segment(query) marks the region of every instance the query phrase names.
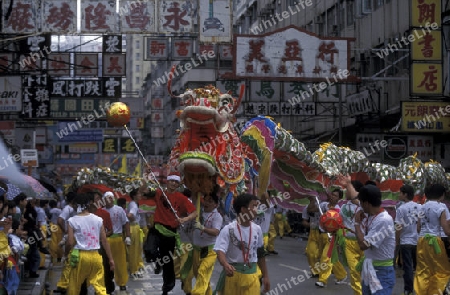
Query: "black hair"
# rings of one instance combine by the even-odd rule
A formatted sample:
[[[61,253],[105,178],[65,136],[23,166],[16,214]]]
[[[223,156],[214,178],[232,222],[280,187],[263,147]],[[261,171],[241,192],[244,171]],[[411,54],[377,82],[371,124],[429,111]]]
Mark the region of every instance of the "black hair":
[[[49,207],[52,208],[56,208],[57,206],[57,201],[55,200],[50,200],[49,203]]]
[[[15,202],[13,200],[9,200],[8,202],[7,200],[7,205],[9,209],[15,208],[16,206]]]
[[[400,192],[405,193],[407,197],[408,200],[413,200],[414,196],[414,189],[411,185],[405,184],[400,188]]]
[[[13,198],[15,199],[13,199],[16,205],[19,206],[20,202],[27,199],[27,196],[23,193],[22,193],[18,194],[18,195]]]
[[[437,200],[444,195],[446,191],[445,187],[440,184],[433,184],[425,189],[425,194],[427,199],[433,200]]]
[[[362,187],[358,195],[358,197],[361,203],[366,202],[367,202],[373,206],[373,207],[377,207],[381,206],[382,201],[382,197],[380,189],[376,186],[370,184]]]
[[[233,208],[237,215],[241,213],[241,208],[243,207],[247,208],[249,205],[251,201],[256,200],[257,202],[258,198],[254,195],[245,193],[240,195],[234,200],[233,204]]]
[[[191,190],[190,190],[187,188],[185,188],[182,193],[183,195],[190,199],[191,199],[191,194],[192,194]]]
[[[66,196],[66,199],[67,203],[72,203],[76,197],[78,195],[74,192],[68,192]]]
[[[48,202],[50,201],[41,199],[40,201],[39,199],[39,206],[42,207],[43,207],[48,204]]]
[[[351,183],[354,188],[356,192],[359,192],[360,190],[364,185],[361,181],[357,180],[352,180]]]
[[[331,192],[338,192],[339,199],[342,199],[343,197],[343,190],[340,189],[340,188],[336,188]]]
[[[375,181],[369,180],[367,180],[364,185],[371,185],[376,186],[377,185]]]
[[[133,189],[129,194],[130,197],[132,197],[130,198],[134,200],[135,196],[138,194],[139,190],[140,189]]]
[[[125,198],[118,198],[117,201],[117,205],[120,207],[122,207],[127,204],[125,203],[127,202]]]
[[[91,200],[91,198],[88,194],[84,194],[85,193],[81,194],[77,194],[74,200],[74,202],[78,205],[82,207],[84,207],[88,206]]]

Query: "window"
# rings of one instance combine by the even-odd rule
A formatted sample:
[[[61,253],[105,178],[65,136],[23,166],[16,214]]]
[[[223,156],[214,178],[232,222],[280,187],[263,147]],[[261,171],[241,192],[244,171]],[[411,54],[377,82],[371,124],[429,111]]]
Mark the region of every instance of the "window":
[[[140,77],[136,77],[135,79],[135,83],[139,85],[140,83]]]
[[[136,72],[140,72],[140,65],[138,64],[134,67],[136,67]]]
[[[140,60],[140,53],[138,52],[136,53],[135,54],[135,58],[136,60]]]
[[[136,40],[135,45],[135,49],[140,49],[140,40]]]
[[[348,1],[347,4],[346,8],[347,18],[347,26],[350,26],[354,24],[354,2],[352,1]]]

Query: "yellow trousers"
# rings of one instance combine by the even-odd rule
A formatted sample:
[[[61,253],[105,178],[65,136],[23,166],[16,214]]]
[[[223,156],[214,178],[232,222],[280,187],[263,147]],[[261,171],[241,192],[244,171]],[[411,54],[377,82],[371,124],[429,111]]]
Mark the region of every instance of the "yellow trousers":
[[[47,236],[47,227],[46,225],[42,225],[40,228],[42,235],[42,247],[48,247]],[[46,259],[45,254],[44,254],[41,252],[39,252],[40,256],[40,263],[39,267],[45,267],[45,263]]]
[[[337,280],[342,280],[348,275],[344,267],[340,261],[337,261],[335,264],[331,263],[331,259],[327,255],[330,246],[330,242],[327,233],[321,233],[320,238],[324,247],[322,248],[320,262],[319,281],[326,284],[328,279],[332,272],[335,276]],[[326,264],[325,268],[321,267]]]
[[[144,245],[144,241],[146,241],[147,235],[149,230],[147,226],[143,226],[145,227],[141,227],[142,242],[141,240],[142,245]],[[144,269],[145,267],[143,259],[143,257],[141,254],[139,264],[139,269]]]
[[[128,276],[126,256],[126,247],[124,242],[121,236],[116,236],[112,237],[108,237],[108,242],[110,246],[112,256],[115,263],[114,276],[115,283],[120,286],[126,286],[129,276]]]
[[[263,233],[263,245],[264,249],[266,249],[267,250],[269,238],[269,234],[267,233]]]
[[[321,244],[320,233],[318,229],[310,229],[309,235],[306,247],[306,254],[309,266],[310,266],[311,270],[314,275],[317,275],[319,270],[315,268],[316,264],[320,261],[319,248],[321,248]]]
[[[50,239],[49,249],[52,259],[54,260],[62,258],[64,254],[63,252],[63,248],[59,246],[60,241],[62,240],[63,234],[61,229],[58,225],[50,223],[50,229],[52,230],[51,241]]]
[[[258,274],[256,271],[254,274],[243,274],[235,271],[232,277],[226,276],[223,291],[220,295],[260,295],[260,284]]]
[[[131,274],[135,274],[139,269],[140,261],[142,261],[143,247],[142,248],[141,231],[140,226],[137,224],[133,224],[131,225],[130,226],[130,232],[131,244],[128,248],[128,254],[129,270]]]
[[[182,252],[180,256],[178,256],[174,257],[174,265],[175,277],[176,279],[180,279],[180,272],[187,260],[189,255],[189,251],[180,251]],[[192,267],[187,276],[183,281],[182,279],[183,286],[183,290],[186,294],[191,293],[192,287],[192,280],[194,276]],[[186,243],[182,243],[181,248],[182,249],[187,249]]]
[[[211,249],[208,251],[208,255],[204,258],[200,258],[200,249],[193,249],[193,273],[196,279],[195,286],[190,293],[193,295],[212,295],[212,290],[210,284],[210,282],[212,275],[217,256],[216,252]]]
[[[287,218],[285,218],[284,221],[284,229],[287,234],[289,234],[293,231],[292,230],[289,223]]]
[[[102,256],[96,251],[80,251],[79,261],[76,267],[72,267],[70,274],[69,285],[67,291],[67,295],[79,295],[80,293],[81,286],[86,279],[88,286],[93,286],[96,295],[107,295],[106,290],[104,282],[104,273]]]
[[[270,223],[269,231],[268,235],[267,242],[266,250],[270,252],[275,250],[274,246],[274,242],[277,235],[274,224],[272,223]]]
[[[284,236],[284,219],[282,213],[275,213],[274,216],[274,220],[275,228],[279,236],[282,237]]]
[[[441,251],[440,255],[436,253],[432,245],[430,245],[428,240],[423,237],[419,237],[417,245],[417,261],[416,270],[414,278],[414,290],[415,294],[426,295],[442,294],[443,291],[450,277],[450,264],[442,240],[438,237],[436,238]]]
[[[63,289],[67,289],[69,285],[69,279],[70,273],[72,268],[70,264],[69,259],[66,258],[65,263],[64,261],[64,266],[62,270],[61,276],[58,282],[57,283],[57,287]],[[69,256],[70,258],[70,253]]]
[[[356,239],[345,238],[345,253],[350,273],[351,287],[354,291],[354,295],[362,295],[361,277],[361,273],[356,270],[356,265],[364,255],[363,251],[360,248]]]

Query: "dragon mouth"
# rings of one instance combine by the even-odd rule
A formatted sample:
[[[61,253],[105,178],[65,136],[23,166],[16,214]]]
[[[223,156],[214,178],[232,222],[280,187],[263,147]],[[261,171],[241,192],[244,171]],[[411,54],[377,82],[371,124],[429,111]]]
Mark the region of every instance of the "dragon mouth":
[[[216,174],[216,164],[214,158],[210,155],[206,153],[200,152],[186,152],[179,156],[180,165],[179,167],[181,171],[185,171],[186,172],[195,174],[206,173],[212,176]]]
[[[181,127],[187,127],[192,124],[201,125],[207,125],[214,126],[215,131],[221,133],[227,131],[229,127],[228,120],[227,118],[220,115],[217,110],[212,108],[201,106],[187,106],[183,111],[180,118],[181,120]]]

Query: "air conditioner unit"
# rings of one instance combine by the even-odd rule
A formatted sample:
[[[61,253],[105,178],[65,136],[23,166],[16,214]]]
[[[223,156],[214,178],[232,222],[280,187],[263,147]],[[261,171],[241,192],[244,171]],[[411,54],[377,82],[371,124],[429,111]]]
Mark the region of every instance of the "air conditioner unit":
[[[314,19],[314,22],[317,24],[322,24],[323,22],[323,18],[320,14],[318,17],[317,15]]]

